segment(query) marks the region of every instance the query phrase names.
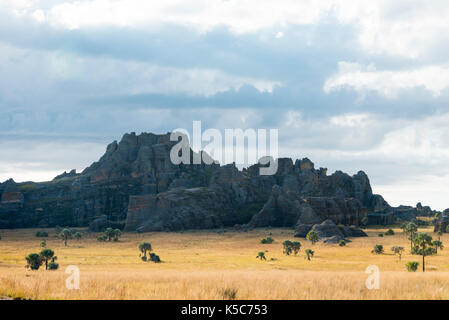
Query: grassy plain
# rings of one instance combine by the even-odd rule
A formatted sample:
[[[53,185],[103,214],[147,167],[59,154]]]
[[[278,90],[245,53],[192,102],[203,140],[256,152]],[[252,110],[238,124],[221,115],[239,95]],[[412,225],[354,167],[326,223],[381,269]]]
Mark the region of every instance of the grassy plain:
[[[234,290],[237,299],[449,299],[449,248],[438,252],[437,256],[426,257],[427,271],[412,273],[406,271],[405,265],[406,261],[421,261],[420,257],[409,255],[409,242],[401,230],[396,228],[394,236],[377,237],[387,229],[367,229],[369,237],[355,238],[343,248],[333,244],[318,243],[312,246],[308,240],[293,237],[294,231],[290,229],[258,229],[247,232],[190,231],[182,233],[148,233],[142,234],[124,233],[119,242],[97,242],[95,233],[86,233],[83,240],[70,240],[66,248],[53,229],[38,229],[48,231],[47,247],[53,249],[58,257],[60,269],[56,271],[32,271],[26,270],[24,257],[31,252],[39,252],[42,239],[35,237],[36,229],[0,230],[0,296],[31,299],[226,299],[225,289]],[[148,241],[163,262],[158,264],[139,260],[138,244],[142,241]],[[69,264],[79,266],[80,274],[80,290],[67,290],[65,283],[68,276],[64,271]],[[369,276],[365,271],[369,265],[376,265],[380,271],[380,289],[368,290],[364,283]],[[282,253],[282,240],[299,240],[303,246],[298,256],[287,256]],[[389,249],[397,244],[406,248],[401,261]],[[370,253],[375,244],[383,244],[386,254],[378,255]],[[315,252],[314,258],[308,262],[304,257],[305,248],[312,248]],[[276,241],[272,244],[260,244],[260,239],[270,234]],[[255,257],[259,251],[266,251],[267,261],[260,261]],[[436,240],[437,236],[428,227],[419,230],[429,232]],[[443,244],[448,243],[449,235],[442,235]]]

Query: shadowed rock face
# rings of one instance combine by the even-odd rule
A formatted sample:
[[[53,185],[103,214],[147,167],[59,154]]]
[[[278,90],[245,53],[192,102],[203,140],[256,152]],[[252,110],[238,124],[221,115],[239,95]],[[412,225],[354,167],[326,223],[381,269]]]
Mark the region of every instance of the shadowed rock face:
[[[291,227],[302,224],[318,224],[329,218],[337,224],[360,224],[365,215],[388,214],[392,212],[391,207],[378,194],[373,196],[368,177],[361,171],[352,177],[340,171],[328,176],[325,168],[315,169],[310,159],[295,160],[284,158],[278,159],[278,172],[272,176],[260,176],[258,163],[240,172],[233,164],[222,166],[216,164],[174,165],[170,160],[170,151],[175,142],[169,140],[170,134],[130,133],[124,135],[119,144],[115,141],[108,145],[104,155],[81,173],[75,171],[65,172],[49,182],[37,183],[32,182],[16,183],[11,179],[0,185],[0,228],[44,226],[86,226],[90,224],[95,232],[107,226],[123,226],[128,231],[174,230],[226,227],[244,223],[251,227],[261,227],[268,226]],[[191,160],[194,154],[190,149]]]

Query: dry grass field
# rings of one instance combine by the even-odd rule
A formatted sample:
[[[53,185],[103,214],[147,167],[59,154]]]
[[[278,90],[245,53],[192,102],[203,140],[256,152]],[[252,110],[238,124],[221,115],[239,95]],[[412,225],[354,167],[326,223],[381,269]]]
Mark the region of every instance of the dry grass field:
[[[308,240],[293,238],[293,229],[260,229],[244,232],[191,231],[183,233],[148,233],[144,234],[124,233],[119,242],[98,242],[94,233],[86,233],[82,241],[70,240],[66,248],[53,229],[39,229],[48,231],[47,246],[55,251],[60,267],[58,271],[45,271],[45,267],[37,271],[30,271],[25,268],[25,256],[32,252],[39,252],[42,239],[35,237],[36,229],[0,230],[0,296],[30,299],[226,299],[225,289],[234,290],[237,299],[449,299],[449,249],[440,251],[437,256],[427,257],[427,271],[423,274],[420,265],[417,273],[406,272],[405,263],[409,261],[421,261],[420,257],[409,255],[409,242],[401,230],[396,228],[394,236],[377,237],[387,229],[367,229],[369,237],[355,238],[343,248],[335,244],[318,243],[312,246]],[[158,264],[140,261],[138,244],[142,241],[148,241],[163,262]],[[64,272],[68,265],[77,265],[80,270],[80,290],[67,290],[65,283],[69,275]],[[365,271],[369,265],[377,265],[380,271],[380,289],[368,290],[364,284],[368,276]],[[303,244],[298,256],[287,256],[282,253],[282,240],[298,240]],[[406,248],[401,262],[389,249],[396,244]],[[370,254],[374,244],[384,244],[385,254],[379,255]],[[309,262],[304,257],[305,248],[313,248],[316,256]],[[276,241],[272,244],[260,244],[260,239],[270,234]],[[267,261],[260,261],[255,257],[259,251],[266,251]],[[429,227],[419,230],[428,232],[436,239],[435,235]],[[449,234],[441,237],[444,244],[448,243]]]

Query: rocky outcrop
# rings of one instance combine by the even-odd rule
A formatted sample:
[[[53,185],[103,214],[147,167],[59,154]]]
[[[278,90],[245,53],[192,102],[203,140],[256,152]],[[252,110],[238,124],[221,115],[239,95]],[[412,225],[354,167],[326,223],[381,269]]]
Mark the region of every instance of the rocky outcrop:
[[[176,142],[170,141],[170,133],[160,135],[149,133],[123,135],[120,142],[115,141],[108,145],[105,154],[97,161],[80,173],[73,170],[57,176],[52,181],[40,183],[29,182],[15,183],[12,179],[0,184],[0,228],[8,228],[42,226],[91,226],[92,231],[101,230],[109,226],[122,227],[129,231],[175,230],[226,227],[237,224],[249,227],[292,227],[296,225],[317,225],[330,218],[335,224],[358,225],[368,218],[382,224],[395,222],[393,210],[380,195],[373,195],[367,175],[361,171],[353,176],[337,171],[329,176],[325,168],[315,169],[314,164],[307,158],[294,160],[287,158],[277,159],[278,172],[271,176],[259,176],[259,163],[239,171],[234,164],[225,165],[213,164],[173,164],[170,158],[170,150]],[[199,155],[189,150],[190,160]]]
[[[324,243],[337,243],[341,240],[344,240],[349,237],[362,237],[367,236],[365,232],[355,226],[351,226],[337,225],[332,219],[328,219],[323,222],[319,224],[312,225],[308,224],[301,224],[297,226],[296,230],[295,237],[306,237],[307,233],[312,230],[316,232],[320,238]]]

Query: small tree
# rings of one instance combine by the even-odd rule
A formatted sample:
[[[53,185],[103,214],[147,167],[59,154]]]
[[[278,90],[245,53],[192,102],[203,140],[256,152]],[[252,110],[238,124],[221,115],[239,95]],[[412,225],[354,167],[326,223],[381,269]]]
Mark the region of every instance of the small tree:
[[[101,242],[105,242],[107,239],[108,238],[104,235],[101,235],[97,236],[97,241]]]
[[[346,244],[345,240],[340,240],[339,242],[339,246],[343,247],[343,246],[347,245]]]
[[[115,229],[114,232],[113,239],[114,241],[118,241],[120,236],[122,235],[122,233],[120,229]]]
[[[44,240],[40,243],[40,247],[45,248],[47,245],[46,241]]]
[[[378,237],[383,237],[383,235],[384,234],[380,233],[379,232]]]
[[[148,242],[141,242],[138,247],[141,253],[140,257],[141,255],[142,260],[146,261],[147,259],[147,252],[151,252],[152,251],[152,247],[150,243]]]
[[[305,258],[310,261],[311,259],[314,255],[314,251],[310,249],[306,249],[305,252],[306,256]]]
[[[390,229],[389,229],[385,232],[385,235],[389,235],[388,236],[396,234],[394,232],[394,230]]]
[[[384,251],[383,245],[379,244],[376,244],[371,252],[372,253],[378,254],[382,254]]]
[[[297,255],[300,250],[301,246],[301,243],[298,241],[294,241],[290,244],[292,244],[291,247],[293,251],[295,256]]]
[[[400,262],[401,260],[402,254],[404,250],[404,248],[400,246],[394,246],[390,249],[395,253],[393,254],[398,255],[399,259]]]
[[[418,230],[418,226],[415,223],[411,222],[407,224],[405,228],[405,232],[408,236],[408,238],[410,241],[410,247],[412,251],[413,245],[413,240]]]
[[[157,254],[153,253],[150,253],[150,261],[157,263],[161,262],[160,258]]]
[[[80,232],[76,232],[74,235],[74,238],[79,241],[80,240],[81,240],[83,236]]]
[[[38,270],[42,264],[43,263],[42,259],[40,255],[36,253],[31,253],[25,258],[27,262],[27,266],[26,267],[32,270]]]
[[[409,261],[408,263],[407,261],[406,267],[409,272],[416,272],[418,267],[419,263],[415,261]]]
[[[262,260],[260,261],[265,260],[266,260],[265,253],[262,251],[260,251],[256,257],[256,258]]]
[[[292,245],[293,247],[293,243],[289,240],[285,240],[283,243],[283,252],[284,254],[289,255],[291,254],[293,250]]]
[[[104,232],[104,234],[109,242],[110,241],[112,240],[112,239],[115,235],[114,229],[110,228],[107,228]]]
[[[72,236],[72,231],[69,229],[66,228],[62,230],[59,235],[63,240],[64,241],[64,245],[67,246],[67,242]]]
[[[435,250],[435,254],[439,253],[438,252],[438,249],[443,250],[444,247],[442,242],[439,240],[434,240],[432,243],[433,246]]]
[[[307,239],[312,242],[312,245],[316,243],[320,238],[317,232],[313,230],[312,230],[308,232],[306,236]]]
[[[44,249],[40,252],[40,256],[43,262],[45,262],[45,267],[47,271],[48,269],[48,262],[52,259],[54,255],[54,251],[48,248]]]
[[[435,253],[435,248],[432,247],[432,237],[426,233],[421,232],[423,233],[416,234],[418,235],[413,239],[414,246],[414,250],[413,251],[417,254],[421,255],[422,257],[423,272],[425,272],[425,257],[431,255]]]

